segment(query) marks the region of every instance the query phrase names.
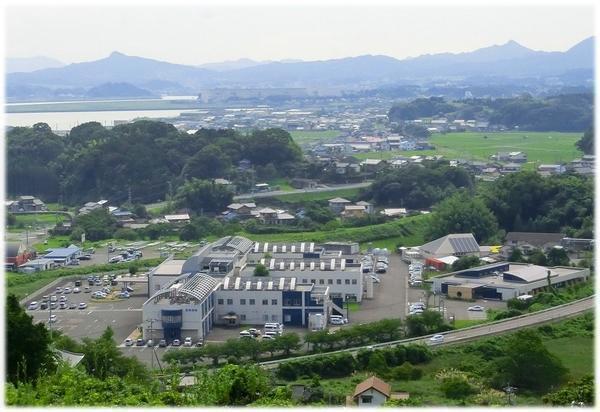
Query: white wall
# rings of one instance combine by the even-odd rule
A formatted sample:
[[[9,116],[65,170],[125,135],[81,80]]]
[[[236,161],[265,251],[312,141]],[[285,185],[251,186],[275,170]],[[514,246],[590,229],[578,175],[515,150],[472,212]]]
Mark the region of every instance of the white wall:
[[[215,323],[222,323],[221,318],[230,312],[234,312],[237,314],[241,324],[261,325],[267,322],[282,322],[282,311],[283,301],[281,291],[249,290],[219,290],[215,291]],[[268,305],[262,305],[263,299],[267,299]],[[277,305],[272,305],[272,299],[277,299]],[[245,299],[245,306],[240,303],[240,299]],[[250,299],[254,299],[255,305],[250,305]],[[228,298],[234,302],[231,305],[227,303]],[[221,298],[223,300],[223,304],[218,303]],[[241,319],[241,315],[245,315],[245,320]],[[267,316],[268,319],[263,318]]]
[[[384,395],[377,391],[373,389],[369,389],[358,396],[358,406],[367,407],[375,407],[383,405],[387,399]],[[369,396],[373,396],[371,403],[362,403],[362,397],[366,395]]]

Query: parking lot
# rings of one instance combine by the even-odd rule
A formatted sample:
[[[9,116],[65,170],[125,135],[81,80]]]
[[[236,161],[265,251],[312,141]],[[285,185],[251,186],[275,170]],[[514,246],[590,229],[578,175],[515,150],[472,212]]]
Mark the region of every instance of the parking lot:
[[[84,337],[98,338],[108,326],[112,327],[117,343],[123,340],[142,323],[142,305],[147,298],[147,286],[145,282],[133,285],[134,291],[129,299],[115,300],[97,300],[91,298],[92,293],[102,289],[102,286],[90,286],[91,293],[84,293],[83,288],[89,284],[84,276],[80,293],[58,294],[66,296],[68,303],[79,303],[84,302],[88,305],[86,309],[53,309],[51,314],[56,315],[56,321],[51,324],[52,330],[58,330],[73,338],[80,339]],[[27,310],[27,313],[33,316],[35,321],[47,323],[51,312],[47,309],[43,310],[37,309],[35,310]],[[45,292],[36,294],[25,303],[27,307],[31,301],[41,302],[43,295],[51,295],[56,293]],[[71,280],[62,282],[57,285],[63,288],[68,287],[73,288],[75,283]],[[120,290],[121,285],[113,286],[113,290]]]

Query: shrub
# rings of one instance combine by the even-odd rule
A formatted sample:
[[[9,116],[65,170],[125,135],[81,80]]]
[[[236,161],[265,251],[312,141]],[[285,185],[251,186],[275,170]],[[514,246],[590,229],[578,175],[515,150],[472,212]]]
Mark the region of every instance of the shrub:
[[[440,388],[446,397],[452,399],[463,399],[475,392],[475,388],[470,384],[465,377],[457,376],[447,378],[443,379]]]

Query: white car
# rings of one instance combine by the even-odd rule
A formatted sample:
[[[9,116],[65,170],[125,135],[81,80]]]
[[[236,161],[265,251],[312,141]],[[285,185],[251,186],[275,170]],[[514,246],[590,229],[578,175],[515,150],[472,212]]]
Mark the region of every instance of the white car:
[[[57,315],[54,315],[54,314],[49,317],[49,321],[47,322],[51,323],[55,323],[57,320]]]
[[[71,293],[71,288],[67,287],[65,287],[63,293],[67,294]]]
[[[432,344],[436,344],[443,343],[444,341],[444,336],[439,334],[436,334],[429,339],[429,342]]]
[[[79,293],[81,292],[80,288],[76,287],[73,289],[73,293]]]
[[[130,338],[126,338],[124,342],[125,346],[133,346],[134,343],[132,339]]]
[[[29,310],[35,310],[37,309],[39,305],[37,301],[34,301],[30,303],[28,307]]]
[[[83,309],[87,308],[87,304],[85,302],[81,302],[78,307],[79,309]]]
[[[183,346],[187,347],[191,347],[193,342],[192,343],[192,338],[190,337],[186,337],[184,341],[184,342]]]
[[[467,308],[468,311],[485,311],[485,308],[482,306],[479,305],[475,305]]]

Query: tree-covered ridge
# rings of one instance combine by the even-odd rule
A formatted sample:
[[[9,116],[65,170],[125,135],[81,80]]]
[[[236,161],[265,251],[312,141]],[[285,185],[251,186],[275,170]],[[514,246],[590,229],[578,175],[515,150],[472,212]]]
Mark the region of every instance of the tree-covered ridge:
[[[7,191],[9,195],[35,194],[47,201],[61,200],[67,204],[76,204],[96,198],[106,198],[119,202],[126,200],[130,188],[134,202],[152,202],[172,194],[190,178],[209,179],[217,177],[226,177],[248,187],[255,178],[269,178],[294,175],[301,167],[302,158],[300,149],[286,131],[279,129],[271,129],[256,131],[246,135],[230,130],[201,129],[192,135],[177,130],[173,125],[154,121],[138,121],[108,129],[96,122],[85,123],[72,129],[68,136],[56,136],[47,124],[39,123],[30,128],[19,127],[11,129],[7,134]],[[238,162],[243,159],[250,160],[255,176],[245,176],[249,173],[237,170]]]
[[[473,119],[487,121],[494,126],[502,126],[512,129],[516,127],[522,130],[537,131],[557,131],[561,132],[576,131],[585,131],[593,122],[593,94],[569,94],[540,98],[535,98],[529,95],[512,98],[498,99],[471,99],[448,101],[441,97],[419,98],[409,102],[396,104],[390,109],[388,116],[391,122],[402,122],[421,118],[436,117],[446,117],[450,120],[463,119]]]

